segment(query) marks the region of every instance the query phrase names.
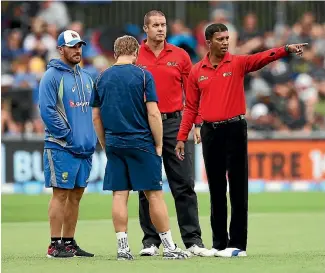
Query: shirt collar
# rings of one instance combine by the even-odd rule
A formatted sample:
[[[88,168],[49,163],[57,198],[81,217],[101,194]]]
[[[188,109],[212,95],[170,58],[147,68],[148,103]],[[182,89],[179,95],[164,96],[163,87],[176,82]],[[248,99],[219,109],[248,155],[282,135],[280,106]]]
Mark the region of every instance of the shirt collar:
[[[209,56],[210,52],[208,52],[204,58],[202,63],[201,67],[212,67],[211,62],[210,64]],[[223,63],[227,62],[231,62],[232,58],[232,55],[228,52],[227,52],[224,57],[221,61],[220,64]]]
[[[172,49],[172,46],[168,43],[165,41],[164,42],[164,50],[168,52],[174,51]],[[151,51],[150,47],[146,44],[147,39],[144,39],[141,44],[141,47],[145,48],[147,51]]]

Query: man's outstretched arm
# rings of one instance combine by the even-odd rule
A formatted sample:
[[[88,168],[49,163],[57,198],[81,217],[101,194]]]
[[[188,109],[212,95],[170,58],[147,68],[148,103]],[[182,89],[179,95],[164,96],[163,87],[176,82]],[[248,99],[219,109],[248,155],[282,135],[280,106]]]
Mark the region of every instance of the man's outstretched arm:
[[[302,56],[303,52],[303,47],[309,44],[305,43],[301,43],[303,44],[297,44],[287,45],[279,48],[275,48],[254,54],[250,55],[240,56],[243,66],[244,74],[259,70],[268,64],[272,62],[287,56],[291,53],[295,54],[298,56]]]

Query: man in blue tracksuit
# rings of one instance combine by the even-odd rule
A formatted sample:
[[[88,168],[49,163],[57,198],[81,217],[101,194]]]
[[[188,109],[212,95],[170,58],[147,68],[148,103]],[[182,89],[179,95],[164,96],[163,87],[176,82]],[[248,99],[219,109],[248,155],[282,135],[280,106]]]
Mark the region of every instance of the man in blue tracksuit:
[[[92,154],[94,153],[97,140],[92,121],[92,113],[89,102],[93,88],[93,82],[90,75],[78,65],[81,60],[82,46],[86,44],[75,31],[67,30],[58,35],[58,49],[62,59],[51,60],[41,81],[39,95],[40,113],[45,126],[44,172],[45,176],[45,187],[53,187],[53,194],[48,209],[51,233],[51,243],[48,248],[47,257],[66,258],[76,256],[91,257],[95,255],[82,250],[73,238],[78,217],[79,203],[88,181],[92,165]]]

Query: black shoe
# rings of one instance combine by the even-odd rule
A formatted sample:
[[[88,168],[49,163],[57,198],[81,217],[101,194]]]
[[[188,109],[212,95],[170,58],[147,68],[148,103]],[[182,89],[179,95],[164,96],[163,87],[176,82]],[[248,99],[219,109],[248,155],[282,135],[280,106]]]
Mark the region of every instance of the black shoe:
[[[131,253],[130,249],[119,249],[117,253],[117,260],[133,260],[134,258],[132,254]]]
[[[66,246],[65,248],[64,243],[60,240],[56,242],[54,243],[56,244],[48,246],[47,257],[50,258],[71,258],[75,256],[73,252],[67,251]]]
[[[94,254],[90,253],[85,251],[79,247],[75,240],[73,240],[71,244],[65,246],[65,247],[67,251],[72,253],[76,256],[79,257],[94,257]]]

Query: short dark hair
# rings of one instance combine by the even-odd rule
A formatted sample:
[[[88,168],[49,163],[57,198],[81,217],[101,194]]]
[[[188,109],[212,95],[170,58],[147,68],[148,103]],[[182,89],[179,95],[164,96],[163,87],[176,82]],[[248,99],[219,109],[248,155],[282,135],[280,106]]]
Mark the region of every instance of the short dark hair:
[[[207,27],[205,31],[205,39],[210,41],[213,36],[215,32],[221,32],[228,31],[228,28],[223,24],[220,23],[216,24],[212,24]]]
[[[144,19],[144,25],[148,25],[150,21],[149,22],[150,18],[150,17],[155,16],[159,16],[166,17],[164,13],[160,11],[156,10],[153,10],[149,11],[149,12],[145,14]]]

